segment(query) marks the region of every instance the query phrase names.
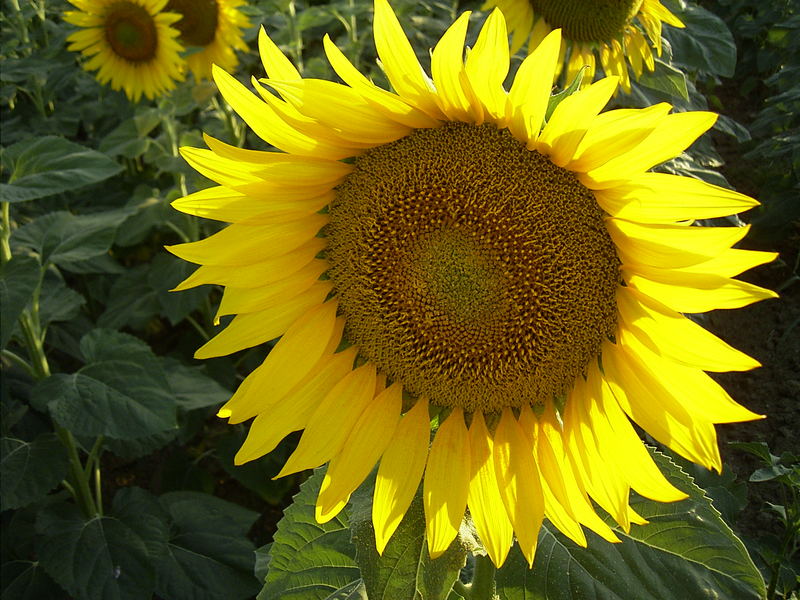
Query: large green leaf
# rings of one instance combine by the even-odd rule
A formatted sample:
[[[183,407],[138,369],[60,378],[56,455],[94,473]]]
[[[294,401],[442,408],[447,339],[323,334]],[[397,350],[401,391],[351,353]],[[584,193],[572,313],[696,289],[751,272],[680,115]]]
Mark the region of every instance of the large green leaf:
[[[377,553],[372,518],[373,481],[372,477],[353,494],[351,517],[352,539],[357,551],[356,558],[369,598],[436,600],[446,598],[465,563],[466,551],[458,536],[440,559],[432,560],[429,555],[425,533],[426,527],[421,493],[417,494],[381,556]]]
[[[194,267],[170,255],[164,253],[157,256],[150,264],[132,269],[117,279],[111,289],[105,311],[98,321],[104,327],[125,327],[142,328],[155,316],[165,316],[173,326],[178,323],[199,306],[200,302],[209,294],[208,288],[203,287],[176,293],[169,291],[187,277]]]
[[[318,469],[310,479],[304,482],[279,523],[269,555],[268,574],[258,600],[324,600],[335,597],[344,588],[361,578],[353,557],[356,551],[350,541],[346,511],[324,524],[317,523],[314,514],[314,507],[325,469]]]
[[[38,500],[43,497],[63,479],[66,473],[68,464],[67,457],[63,447],[53,434],[43,434],[31,442],[5,437],[0,440],[0,502],[3,510],[18,508]]]
[[[106,155],[56,136],[37,136],[21,141],[6,149],[4,160],[13,163],[13,169],[8,184],[0,184],[0,198],[7,202],[16,202],[35,199],[79,188],[102,181],[120,172],[122,167]]]
[[[498,592],[502,600],[577,600],[586,598],[624,600],[685,600],[691,598],[724,598],[728,600],[747,600],[761,598],[765,593],[763,580],[741,542],[724,522],[705,494],[692,480],[664,455],[653,451],[654,458],[671,483],[689,494],[689,499],[675,503],[660,503],[638,498],[632,500],[632,507],[650,522],[644,526],[633,525],[629,534],[615,530],[623,543],[611,544],[590,533],[587,548],[582,548],[566,538],[546,521],[540,533],[533,569],[529,570],[517,546],[513,549],[505,565],[497,573]]]
[[[48,410],[57,422],[77,435],[92,436],[102,435],[122,440],[140,438],[177,428],[175,400],[160,363],[145,343],[130,335],[99,329],[91,332],[82,338],[80,347],[88,365],[71,375],[57,374],[40,381],[34,389],[32,401],[39,410]]]
[[[37,551],[40,563],[48,574],[78,600],[140,600],[150,597],[154,589],[155,575],[153,564],[148,560],[147,548],[139,536],[120,520],[110,517],[96,517],[85,519],[74,504],[60,503],[44,508],[38,515],[36,527],[40,535]]]
[[[46,574],[38,561],[22,560],[13,560],[3,564],[0,570],[0,577],[3,583],[2,600],[68,600],[67,594],[56,585],[50,577]]]
[[[2,309],[0,313],[0,348],[4,348],[10,339],[16,322],[20,315],[32,296],[40,277],[41,271],[38,261],[34,257],[24,256],[14,256],[10,261],[0,266],[0,305]]]
[[[645,70],[639,79],[638,83],[650,89],[665,93],[670,97],[678,97],[688,101],[689,93],[687,86],[686,78],[683,72],[659,59],[655,59],[655,71],[651,73]]]
[[[259,514],[234,504],[205,494],[194,492],[173,492],[161,496],[160,501],[171,521],[171,534],[167,543],[166,556],[158,562],[158,579],[156,591],[160,596],[174,600],[216,600],[223,598],[230,600],[241,600],[252,597],[260,587],[254,576],[255,547],[245,536]]]
[[[707,72],[728,78],[734,75],[736,65],[737,49],[732,35],[723,20],[695,3],[687,3],[684,9],[679,12],[679,17],[685,24],[686,28],[665,28],[665,33],[671,43],[673,58],[672,63],[687,70]]]
[[[12,242],[35,250],[39,255],[43,264],[51,262],[67,268],[73,263],[78,263],[105,254],[113,242],[117,227],[136,210],[130,208],[123,208],[87,215],[76,215],[63,211],[49,213],[38,218],[14,231],[11,237]]]

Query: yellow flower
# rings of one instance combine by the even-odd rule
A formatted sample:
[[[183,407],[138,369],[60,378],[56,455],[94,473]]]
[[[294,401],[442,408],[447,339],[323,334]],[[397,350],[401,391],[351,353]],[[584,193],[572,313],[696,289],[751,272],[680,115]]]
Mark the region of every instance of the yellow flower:
[[[180,30],[180,42],[190,50],[196,50],[188,55],[186,59],[187,66],[197,80],[210,78],[213,63],[228,71],[236,69],[238,62],[234,49],[247,50],[242,30],[250,26],[249,19],[237,9],[245,4],[245,0],[168,0],[166,9],[182,15],[182,19],[174,25]]]
[[[759,365],[680,314],[746,305],[775,294],[731,277],[775,255],[730,248],[748,229],[691,227],[691,221],[736,213],[758,204],[752,198],[693,179],[648,170],[679,154],[714,123],[715,115],[705,112],[669,114],[669,105],[600,112],[617,88],[617,77],[604,79],[564,99],[544,122],[561,39],[555,30],[522,63],[508,92],[503,87],[510,59],[506,25],[500,10],[490,14],[465,61],[466,12],[447,30],[432,52],[432,78],[427,77],[387,1],[375,0],[374,36],[381,63],[395,93],[374,86],[326,36],[323,48],[343,84],[302,77],[262,30],[259,42],[268,80],[252,81],[259,98],[220,68],[213,73],[222,95],[256,133],[280,152],[243,150],[206,136],[210,150],[183,148],[185,160],[221,185],[186,196],[173,205],[182,212],[233,223],[205,240],[170,247],[175,255],[201,265],[178,289],[213,283],[226,286],[218,315],[236,315],[224,330],[196,352],[199,359],[223,355],[281,338],[218,414],[236,424],[256,417],[235,461],[242,463],[269,453],[289,432],[305,430],[280,476],[329,463],[315,510],[318,521],[333,518],[378,461],[373,518],[378,549],[382,552],[422,481],[429,553],[439,557],[453,540],[467,507],[492,560],[502,565],[515,535],[527,560],[532,561],[543,516],[579,544],[586,545],[583,526],[614,542],[617,535],[596,515],[591,498],[625,529],[644,520],[628,506],[629,490],[663,502],[686,497],[662,476],[637,436],[631,420],[684,457],[711,468],[721,468],[713,424],[759,418],[736,403],[703,371],[747,370]],[[430,444],[431,423],[439,426]]]
[[[89,58],[83,65],[86,70],[97,70],[96,78],[103,84],[109,83],[114,90],[123,90],[130,99],[137,101],[143,94],[150,99],[163,94],[175,87],[176,80],[182,80],[182,61],[179,54],[183,49],[176,39],[179,32],[170,26],[180,18],[177,14],[161,12],[166,4],[166,0],[68,0],[80,10],[65,12],[64,20],[81,28],[67,38],[69,50],[78,51]]]
[[[512,38],[512,52],[516,52],[527,40],[529,51],[537,47],[553,28],[562,29],[561,62],[567,61],[566,80],[570,83],[583,67],[588,66],[585,82],[593,81],[597,59],[607,75],[615,75],[621,78],[620,86],[628,93],[631,89],[626,57],[637,80],[645,68],[653,72],[655,63],[652,50],[645,37],[645,33],[660,57],[662,50],[662,23],[683,28],[683,23],[657,0],[528,0],[486,0],[483,9],[499,7],[506,17]]]

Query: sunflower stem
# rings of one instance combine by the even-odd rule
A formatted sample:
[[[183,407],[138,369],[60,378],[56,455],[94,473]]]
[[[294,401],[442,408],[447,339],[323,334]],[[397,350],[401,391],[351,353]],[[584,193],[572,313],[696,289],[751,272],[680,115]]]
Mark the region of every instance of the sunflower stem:
[[[495,581],[496,567],[488,556],[481,556],[475,556],[475,566],[470,589],[471,595],[471,600],[492,600],[496,597],[495,590]]]

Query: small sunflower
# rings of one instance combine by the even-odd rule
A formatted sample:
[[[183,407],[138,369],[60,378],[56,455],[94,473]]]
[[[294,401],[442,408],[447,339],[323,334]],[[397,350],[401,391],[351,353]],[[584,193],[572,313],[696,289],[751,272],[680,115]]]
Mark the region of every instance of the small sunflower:
[[[89,58],[83,65],[86,70],[97,70],[96,78],[103,84],[109,83],[114,90],[123,90],[130,99],[137,101],[143,95],[152,99],[174,88],[177,80],[182,80],[182,61],[179,54],[183,49],[177,39],[179,32],[171,26],[181,17],[177,14],[162,12],[167,0],[68,0],[80,10],[65,12],[64,21],[82,28],[68,37],[69,50],[78,51]]]
[[[512,52],[516,52],[527,40],[529,50],[535,48],[552,29],[560,28],[562,32],[561,58],[567,60],[566,80],[571,82],[582,68],[588,67],[586,82],[593,81],[598,58],[605,74],[620,76],[620,86],[628,93],[631,89],[626,57],[637,80],[645,68],[654,71],[654,56],[645,34],[660,57],[662,50],[662,23],[683,28],[684,24],[657,0],[485,0],[484,9],[499,7],[506,17],[512,38]]]
[[[167,0],[167,10],[180,14],[183,18],[174,25],[180,30],[180,42],[189,49],[197,49],[186,57],[187,66],[197,80],[210,78],[213,63],[229,71],[236,68],[238,60],[234,50],[248,50],[243,38],[243,29],[250,26],[249,19],[238,9],[245,4],[245,0]]]
[[[247,378],[218,414],[236,424],[256,417],[235,461],[240,464],[264,455],[292,431],[305,431],[280,476],[329,463],[315,508],[322,523],[336,515],[374,466],[378,465],[372,514],[378,550],[384,549],[422,483],[428,549],[437,558],[454,539],[467,507],[492,561],[503,564],[515,535],[527,560],[532,563],[543,516],[580,545],[586,545],[584,526],[612,542],[619,539],[593,509],[592,499],[625,528],[645,521],[628,506],[630,489],[662,502],[686,497],[662,476],[635,432],[632,421],[684,457],[711,468],[721,469],[714,424],[759,418],[733,401],[704,371],[749,370],[759,365],[681,314],[742,306],[775,294],[731,277],[775,255],[730,248],[747,233],[747,227],[691,227],[691,221],[736,213],[757,205],[752,198],[693,179],[648,170],[679,154],[712,125],[716,116],[707,112],[669,113],[670,105],[600,112],[619,85],[616,77],[607,77],[564,99],[544,122],[560,46],[560,31],[552,31],[522,63],[508,92],[503,86],[510,60],[505,19],[498,9],[489,16],[465,61],[466,12],[447,30],[432,52],[432,78],[425,73],[387,0],[375,0],[374,37],[381,63],[395,92],[380,89],[354,67],[326,36],[326,56],[344,84],[303,77],[262,30],[258,44],[269,79],[252,82],[258,97],[220,68],[213,73],[222,95],[258,135],[280,152],[242,150],[207,136],[208,149],[183,148],[185,160],[219,184],[174,202],[179,211],[232,223],[205,240],[170,247],[176,256],[201,265],[177,290],[210,283],[226,286],[218,315],[236,315],[224,330],[197,351],[197,358],[219,357],[281,337],[262,364]]]

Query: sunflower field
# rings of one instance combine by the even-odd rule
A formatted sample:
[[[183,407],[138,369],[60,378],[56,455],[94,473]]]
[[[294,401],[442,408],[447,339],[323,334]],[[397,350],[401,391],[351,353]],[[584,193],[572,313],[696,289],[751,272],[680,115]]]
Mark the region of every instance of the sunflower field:
[[[799,600],[800,588],[800,8],[794,0],[4,0],[0,23],[1,184],[0,265],[2,600]]]

